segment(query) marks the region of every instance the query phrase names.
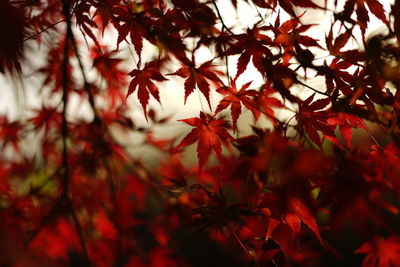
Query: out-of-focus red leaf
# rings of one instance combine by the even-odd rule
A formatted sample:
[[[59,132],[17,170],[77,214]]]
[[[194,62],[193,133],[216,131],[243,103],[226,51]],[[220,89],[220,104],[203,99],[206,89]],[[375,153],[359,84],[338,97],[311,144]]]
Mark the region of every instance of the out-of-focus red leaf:
[[[277,92],[272,88],[270,83],[266,83],[262,88],[261,92],[257,95],[256,95],[255,99],[256,107],[259,108],[260,112],[273,122],[275,123],[275,113],[273,109],[274,108],[283,108],[284,106],[279,99],[272,96],[272,95]],[[256,115],[259,115],[253,112],[254,117],[257,119],[259,118]]]
[[[397,236],[390,236],[384,239],[376,237],[371,241],[366,242],[359,248],[354,253],[361,254],[367,254],[364,259],[362,265],[364,267],[383,267],[396,266],[400,261],[400,238]]]
[[[96,215],[95,222],[97,230],[101,236],[102,237],[107,239],[111,239],[111,240],[115,239],[118,234],[117,230],[112,222],[108,219],[107,215],[103,212],[101,212]]]
[[[42,230],[29,246],[36,251],[41,251],[48,255],[51,259],[67,259],[68,250],[72,250],[79,251],[80,249],[79,239],[75,229],[71,224],[71,223],[64,219],[59,219],[53,227]]]
[[[394,187],[397,192],[400,193],[400,150],[393,142],[382,148],[381,148],[376,145],[372,146],[373,151],[370,152],[375,164],[380,167],[378,173],[384,177],[387,177]]]
[[[8,143],[12,143],[11,144],[15,150],[15,151],[19,152],[20,148],[19,143],[21,139],[22,135],[22,132],[24,128],[24,125],[17,121],[11,122],[10,123],[6,116],[0,116],[0,140],[2,140],[2,144],[1,145],[3,149]]]
[[[300,231],[300,220],[306,225],[310,228],[317,237],[321,244],[323,243],[318,227],[316,220],[314,216],[309,209],[300,199],[296,198],[292,198],[289,200],[289,204],[290,210],[291,212],[286,215],[286,221],[291,227],[294,232],[297,233]]]

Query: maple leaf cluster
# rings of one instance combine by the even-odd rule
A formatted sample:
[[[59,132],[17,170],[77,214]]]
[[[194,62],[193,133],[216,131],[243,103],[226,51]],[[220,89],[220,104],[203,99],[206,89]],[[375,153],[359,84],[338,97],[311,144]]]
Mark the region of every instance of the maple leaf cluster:
[[[25,85],[27,99],[18,106],[20,117],[1,112],[0,121],[0,266],[194,266],[398,266],[400,262],[400,1],[360,0],[331,1],[301,0],[254,0],[222,2],[218,0],[92,0],[22,1],[1,0],[0,5],[0,74],[14,82],[15,94],[22,98],[21,86]],[[178,99],[192,116],[183,117],[167,116],[159,111],[172,86],[183,93]],[[223,5],[228,5],[237,13],[243,4],[252,7],[256,21],[249,26],[228,24],[235,15],[225,14]],[[322,14],[332,22],[325,30],[306,19],[309,14]],[[197,92],[201,110],[193,110],[189,103]],[[382,31],[370,34],[372,20],[381,22]],[[171,126],[182,132],[172,137]],[[34,60],[33,54],[42,56],[39,63]]]

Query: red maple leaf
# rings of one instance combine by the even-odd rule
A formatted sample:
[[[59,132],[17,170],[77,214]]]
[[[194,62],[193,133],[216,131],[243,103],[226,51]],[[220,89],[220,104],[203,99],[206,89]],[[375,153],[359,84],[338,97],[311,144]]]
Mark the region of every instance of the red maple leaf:
[[[357,23],[360,27],[362,34],[363,38],[365,37],[365,33],[367,26],[368,22],[370,21],[369,14],[365,5],[366,4],[371,12],[379,19],[387,25],[389,24],[388,19],[387,21],[386,13],[384,9],[382,4],[377,0],[347,0],[345,4],[345,10],[347,6],[348,11],[340,13],[343,15],[340,18],[341,21],[352,21],[351,16],[354,10],[354,8],[357,15]]]
[[[43,250],[47,254],[49,258],[56,259],[66,259],[68,250],[75,250],[79,248],[79,244],[78,237],[73,227],[70,222],[63,218],[60,218],[52,225],[41,232],[37,236],[30,245],[30,248],[35,251]]]
[[[336,56],[340,56],[340,49],[344,47],[347,43],[351,35],[352,34],[348,31],[345,32],[340,34],[333,40],[333,28],[332,26],[329,33],[325,38],[327,48],[331,54],[331,55]]]
[[[339,57],[335,57],[329,65],[325,61],[323,66],[318,69],[317,75],[325,76],[325,82],[328,95],[334,92],[338,93],[340,91],[347,95],[351,94],[351,91],[349,83],[351,82],[353,78],[351,74],[345,71],[347,69],[351,66],[351,63],[343,61],[341,61]]]
[[[280,26],[278,26],[280,22],[279,14],[275,22],[275,27],[270,27],[275,35],[274,43],[284,48],[283,62],[284,64],[288,63],[288,62],[293,55],[295,46],[300,44],[308,47],[312,46],[316,47],[320,47],[317,41],[311,37],[304,35],[299,35],[302,33],[310,29],[315,24],[300,24],[299,20],[305,13],[305,12],[300,15],[294,18],[290,19],[286,21]]]
[[[354,253],[361,254],[367,254],[363,261],[362,266],[365,267],[383,267],[396,266],[400,261],[400,238],[396,236],[391,236],[385,239],[381,239],[377,237],[372,240],[373,241],[366,242],[359,248]]]
[[[101,211],[96,215],[95,220],[96,229],[99,234],[104,238],[113,240],[118,234],[116,227],[114,225],[103,211]]]
[[[285,217],[285,221],[296,235],[300,233],[300,222],[301,222],[308,226],[313,232],[317,237],[321,244],[323,243],[322,239],[319,232],[317,222],[309,208],[298,198],[291,197],[289,200],[289,211]]]
[[[90,17],[90,13],[91,5],[89,1],[81,1],[75,8],[76,22],[84,36],[86,35],[89,36],[96,45],[96,46],[100,46],[100,45],[95,35],[92,30],[93,29],[97,29],[98,27],[97,23]]]
[[[323,240],[320,234],[316,220],[312,212],[304,202],[298,198],[294,197],[289,197],[288,199],[286,211],[281,213],[283,213],[281,218],[277,218],[269,217],[267,225],[267,231],[265,237],[266,241],[271,238],[280,245],[283,249],[288,251],[291,242],[287,241],[293,238],[298,239],[302,231],[301,227],[301,223],[307,226],[315,235],[318,239],[321,245],[323,244]],[[291,231],[281,231],[284,230],[283,226],[287,226]],[[269,208],[264,208],[267,214],[271,213],[270,212]]]
[[[184,102],[186,104],[187,97],[194,91],[196,85],[205,97],[211,110],[211,105],[209,97],[210,91],[210,82],[219,87],[222,85],[222,82],[218,76],[223,73],[215,69],[215,65],[212,63],[212,59],[202,64],[197,68],[195,67],[195,63],[190,62],[186,62],[186,65],[175,72],[168,75],[174,75],[179,76],[186,79],[184,85],[185,89],[185,93]]]
[[[327,120],[328,124],[336,126],[337,124],[339,129],[339,130],[346,146],[351,149],[351,142],[353,134],[353,132],[352,128],[364,128],[361,121],[357,116],[350,114],[348,114],[343,112],[339,112],[332,117],[331,117]]]
[[[217,91],[225,96],[219,103],[215,112],[216,115],[223,110],[231,106],[231,113],[233,125],[233,130],[235,131],[237,126],[236,126],[239,115],[240,117],[242,104],[253,113],[254,117],[258,118],[260,113],[255,102],[252,97],[257,96],[258,92],[254,90],[245,90],[250,86],[251,82],[244,84],[238,91],[236,85],[236,79],[233,79],[229,87],[227,86],[220,87]]]
[[[152,24],[152,20],[148,17],[144,15],[145,11],[134,13],[131,9],[125,8],[114,8],[113,10],[116,16],[115,20],[120,22],[124,24],[120,24],[114,23],[114,25],[118,31],[117,48],[121,42],[126,39],[129,33],[131,41],[140,60],[141,58],[141,53],[143,46],[143,39],[148,39],[148,32],[145,26],[151,24]]]
[[[161,66],[162,62],[161,60],[155,60],[150,62],[146,63],[143,69],[136,69],[129,73],[133,78],[131,82],[127,94],[126,98],[131,94],[138,88],[138,98],[143,108],[146,119],[147,121],[147,113],[146,108],[151,94],[159,103],[160,101],[158,88],[153,81],[157,81],[159,82],[168,80],[160,74],[159,70]]]
[[[240,54],[237,64],[237,70],[236,77],[242,74],[245,70],[251,58],[254,65],[260,73],[264,75],[264,71],[262,62],[265,55],[269,57],[273,56],[272,52],[270,51],[270,47],[274,45],[270,37],[269,37],[261,32],[268,30],[270,27],[260,27],[256,24],[252,29],[247,29],[247,32],[242,34],[236,35],[235,38],[238,41],[228,49],[226,53],[227,55],[231,55]]]
[[[321,148],[322,145],[320,135],[319,137],[318,131],[322,132],[324,136],[335,137],[332,125],[327,125],[327,117],[328,113],[325,111],[317,111],[323,109],[331,102],[330,98],[321,99],[317,100],[312,103],[315,94],[313,94],[302,103],[300,104],[299,108],[299,112],[296,116],[298,123],[297,129],[302,133],[305,131],[313,142]]]
[[[330,31],[326,37],[325,36],[325,40],[327,48],[331,55],[337,57],[333,60],[337,62],[341,59],[350,62],[353,64],[357,64],[357,62],[361,62],[365,59],[364,52],[362,52],[357,49],[353,49],[344,51],[340,51],[348,42],[352,34],[349,30],[344,32],[344,33],[339,34],[335,39],[333,36],[333,26]]]
[[[56,108],[46,107],[48,106],[43,105],[41,109],[37,109],[33,110],[36,114],[30,118],[29,121],[34,125],[35,129],[40,129],[38,128],[44,127],[45,131],[45,133],[48,133],[48,130],[54,128],[58,129],[60,126],[62,118],[61,116],[62,116],[60,112],[57,112]]]
[[[275,9],[277,5],[278,2],[280,4],[278,5],[290,15],[294,17],[296,17],[296,12],[294,11],[294,7],[311,8],[320,9],[321,7],[317,5],[310,0],[269,0],[265,2],[269,2],[267,4],[263,3],[266,1],[254,1],[256,5],[258,5],[261,7],[266,7],[270,8]]]
[[[275,123],[276,119],[273,108],[281,108],[285,106],[276,98],[272,96],[272,95],[277,92],[272,88],[270,83],[266,82],[264,85],[261,92],[256,96],[255,101],[256,105],[263,114],[269,119]]]
[[[221,161],[222,157],[222,148],[221,143],[228,147],[229,143],[233,138],[227,130],[228,126],[226,121],[212,117],[201,112],[200,111],[200,115],[201,116],[187,119],[179,120],[195,128],[188,134],[184,138],[180,143],[174,150],[178,150],[182,148],[190,145],[198,141],[197,149],[200,169],[205,165],[206,161],[210,155],[212,149],[216,154]]]

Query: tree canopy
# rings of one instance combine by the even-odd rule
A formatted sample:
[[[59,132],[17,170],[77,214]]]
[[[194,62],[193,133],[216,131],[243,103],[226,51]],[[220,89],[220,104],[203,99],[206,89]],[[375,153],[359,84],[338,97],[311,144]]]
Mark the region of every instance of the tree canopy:
[[[400,45],[400,1],[358,0],[170,0],[17,0],[0,0],[0,74],[7,79],[17,100],[17,115],[2,110],[0,117],[0,264],[6,266],[356,266],[396,266],[400,261]],[[182,104],[182,117],[161,112],[168,97]],[[248,25],[241,23],[244,10],[251,10]],[[327,18],[327,25],[318,24],[318,16]]]

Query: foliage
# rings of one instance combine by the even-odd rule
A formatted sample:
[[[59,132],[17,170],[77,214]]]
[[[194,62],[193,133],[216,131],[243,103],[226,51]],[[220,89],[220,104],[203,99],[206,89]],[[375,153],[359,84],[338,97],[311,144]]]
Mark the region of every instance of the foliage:
[[[235,10],[249,4],[259,15],[257,22],[246,28],[239,25],[228,26],[221,12],[222,4],[215,0],[84,0],[22,1],[0,0],[0,72],[22,82],[30,70],[41,79],[38,92],[40,103],[17,119],[4,114],[0,115],[0,231],[0,262],[2,266],[229,266],[396,266],[400,258],[399,200],[400,188],[400,1],[396,0],[385,10],[383,1],[373,0],[318,1],[314,0],[261,0],[230,1]],[[160,135],[158,130],[175,121],[169,117],[162,117],[153,107],[163,103],[163,84],[173,82],[182,92],[184,104],[198,90],[200,100],[208,102],[193,117],[179,118],[178,126],[188,125],[192,128],[177,138]],[[319,35],[311,34],[319,29],[317,24],[307,24],[304,18],[307,12],[320,12],[331,18],[331,26]],[[157,150],[161,157],[159,164],[149,164],[133,153],[141,144]],[[368,34],[373,16],[380,20],[385,29],[379,34]],[[32,51],[46,56],[39,68],[33,65]],[[143,126],[130,115],[138,108],[147,122]],[[197,164],[188,161],[190,147],[195,144],[197,148]],[[131,149],[122,141],[135,137],[142,142]],[[91,110],[81,113],[73,109],[75,101]],[[309,85],[314,76],[324,81],[317,86]],[[115,40],[109,45],[105,39],[114,32]],[[237,59],[236,69],[229,68],[231,62]],[[125,52],[131,48],[131,59]],[[209,51],[208,59],[201,51]],[[130,103],[137,99],[137,107]]]

